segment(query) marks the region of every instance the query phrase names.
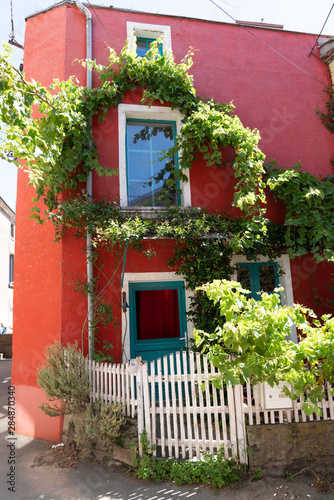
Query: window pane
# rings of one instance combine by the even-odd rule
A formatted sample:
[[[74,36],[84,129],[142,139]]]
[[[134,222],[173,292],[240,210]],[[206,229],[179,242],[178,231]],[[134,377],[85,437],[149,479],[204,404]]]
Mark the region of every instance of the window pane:
[[[138,56],[143,57],[145,56],[148,49],[147,48],[147,44],[146,40],[143,40],[137,39],[137,48],[136,52]]]
[[[149,49],[151,45],[155,40],[156,39],[148,38],[137,38],[136,46],[137,44],[136,50],[137,56],[141,57],[145,57],[147,52]],[[163,49],[162,44],[159,44],[159,50],[158,52],[162,57],[163,53]]]
[[[259,273],[260,287],[261,291],[268,292],[273,292],[276,286],[275,274],[275,270],[274,266],[270,265],[266,265],[262,266],[259,266]]]
[[[178,290],[174,289],[166,290],[138,290],[135,292],[136,302],[136,314],[137,340],[148,340],[159,339],[176,338],[180,337],[179,309],[178,296]]]
[[[9,283],[12,283],[14,280],[14,255],[12,254],[10,254],[9,259]]]
[[[127,122],[127,146],[128,150],[139,151],[139,150],[150,151],[150,128],[148,124],[144,124],[142,123],[138,124],[134,122]]]
[[[128,205],[132,206],[137,205],[146,205],[148,204],[153,206],[177,204],[177,196],[175,187],[168,182],[171,176],[171,171],[174,167],[174,162],[173,158],[160,161],[161,151],[169,150],[174,144],[174,125],[171,123],[164,124],[152,122],[134,122],[128,121],[127,126],[127,177]],[[164,196],[160,199],[163,189],[165,191]]]
[[[248,289],[246,290],[251,290],[250,275],[250,270],[248,266],[239,266],[238,264],[237,269],[237,281],[241,283],[243,288]]]
[[[156,151],[167,150],[173,146],[174,142],[174,133],[173,124],[165,124],[167,125],[152,126],[152,148]]]

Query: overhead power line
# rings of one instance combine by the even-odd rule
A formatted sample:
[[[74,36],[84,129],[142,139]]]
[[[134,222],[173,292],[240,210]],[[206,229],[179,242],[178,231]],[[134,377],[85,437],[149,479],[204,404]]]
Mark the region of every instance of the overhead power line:
[[[91,8],[102,26],[104,30],[108,36],[112,43],[114,48],[116,49],[116,45],[110,34],[104,25],[97,13],[93,6],[91,4],[89,0],[87,0],[88,3]]]
[[[326,86],[327,84],[312,75],[299,66],[279,52],[266,42],[259,37],[249,29],[245,26],[239,22],[225,10],[221,7],[213,0],[208,0],[223,12],[238,25],[242,27],[245,30],[252,36],[271,50],[286,61],[287,62],[292,65],[297,69],[313,79],[317,81],[323,85]]]

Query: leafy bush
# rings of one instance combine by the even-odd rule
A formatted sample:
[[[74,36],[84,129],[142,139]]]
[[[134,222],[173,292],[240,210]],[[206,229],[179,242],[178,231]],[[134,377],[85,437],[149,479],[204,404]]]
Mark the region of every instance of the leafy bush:
[[[46,354],[46,363],[38,371],[38,376],[37,380],[40,387],[45,391],[48,401],[53,402],[58,401],[54,404],[44,403],[39,406],[47,415],[53,417],[68,414],[76,414],[75,424],[71,424],[74,428],[73,444],[82,452],[83,456],[90,456],[95,445],[94,438],[106,446],[116,438],[120,436],[121,427],[125,421],[121,404],[110,404],[106,405],[99,402],[89,403],[89,375],[86,369],[86,361],[82,352],[78,347],[77,342],[73,345],[69,344],[64,348],[57,342],[48,348]]]
[[[46,354],[46,363],[37,371],[37,384],[45,391],[48,402],[57,401],[61,402],[51,405],[48,403],[43,403],[39,406],[43,412],[50,416],[58,416],[84,410],[89,400],[89,394],[90,390],[89,383],[89,375],[85,368],[85,359],[83,353],[78,347],[77,341],[74,345],[69,344],[64,348],[58,341],[53,345],[48,347]]]
[[[103,442],[108,442],[113,439],[120,436],[121,427],[125,420],[122,411],[122,405],[117,403],[106,405],[105,405],[98,402],[87,405],[86,409],[85,428],[87,434],[92,438],[97,437]]]
[[[225,323],[218,326],[214,334],[195,330],[195,341],[203,345],[210,344],[208,357],[219,370],[221,375],[214,382],[219,388],[222,381],[230,385],[244,384],[250,378],[254,384],[267,381],[272,387],[282,381],[288,382],[284,390],[293,400],[305,395],[308,401],[302,405],[306,414],[322,414],[317,402],[325,397],[324,386],[325,379],[331,385],[334,381],[334,319],[329,315],[323,315],[320,322],[312,310],[297,304],[290,306],[281,306],[279,293],[261,293],[261,300],[255,300],[248,297],[249,291],[242,288],[241,283],[224,280],[216,280],[212,283],[200,287],[215,304],[219,305],[220,315],[225,318]],[[290,335],[292,324],[301,332],[299,343],[296,344],[286,338]],[[289,389],[289,384],[293,385],[293,393]]]
[[[287,252],[291,257],[298,257],[308,253],[312,253],[317,262],[325,261],[334,262],[334,234],[333,211],[334,177],[330,175],[320,179],[308,172],[302,170],[299,162],[292,168],[280,169],[276,162],[270,161],[267,167],[267,183],[274,196],[282,200],[285,207],[285,219],[284,224],[286,228],[285,241]]]
[[[133,460],[133,469],[136,477],[143,479],[149,479],[157,482],[166,481],[174,482],[178,485],[187,484],[202,483],[212,487],[216,490],[217,488],[230,485],[235,482],[241,481],[245,476],[245,471],[238,461],[233,459],[226,460],[224,454],[223,448],[220,448],[214,456],[207,452],[203,452],[201,460],[187,460],[179,461],[172,459],[157,459],[151,455],[155,448],[155,446],[150,447],[146,428],[140,436],[140,440],[144,456],[140,457],[135,453],[132,454]]]
[[[220,449],[215,456],[208,453],[203,453],[202,460],[196,461],[187,460],[183,461],[157,459],[146,454],[138,460],[135,473],[137,478],[147,479],[159,482],[164,481],[171,481],[178,485],[186,484],[203,483],[216,489],[221,487],[230,485],[235,482],[240,482],[245,475],[245,472],[241,465],[234,459],[225,459],[223,449]]]

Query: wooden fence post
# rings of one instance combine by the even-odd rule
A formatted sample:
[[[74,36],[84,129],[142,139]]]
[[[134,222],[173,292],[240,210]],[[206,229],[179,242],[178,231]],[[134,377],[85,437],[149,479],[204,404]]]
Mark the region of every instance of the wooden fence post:
[[[142,456],[143,452],[141,441],[141,435],[144,430],[144,413],[143,390],[143,364],[137,357],[138,364],[136,376],[137,401],[138,415],[138,439],[139,455]]]
[[[238,385],[233,388],[235,405],[236,425],[238,454],[240,462],[247,464],[247,441],[246,436],[245,415],[244,410],[243,389],[243,385]]]
[[[147,362],[141,366],[142,378],[142,390],[143,412],[144,422],[143,426],[146,430],[149,443],[150,448],[153,444],[152,441],[151,422],[150,413],[150,409],[151,405],[149,393],[148,367],[148,363]]]

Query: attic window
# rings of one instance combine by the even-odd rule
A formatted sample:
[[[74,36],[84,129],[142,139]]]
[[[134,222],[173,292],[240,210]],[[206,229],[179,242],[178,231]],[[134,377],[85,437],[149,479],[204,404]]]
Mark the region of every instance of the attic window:
[[[150,48],[151,44],[156,39],[148,38],[137,38],[136,46],[136,50],[137,56],[141,57],[145,57],[147,52]],[[159,55],[163,56],[163,48],[162,44],[159,44]]]
[[[161,46],[159,46],[159,52],[162,56],[163,52],[172,50],[171,41],[171,30],[170,26],[147,24],[131,22],[127,22],[127,37],[130,50],[136,49],[137,55],[144,57],[152,41],[159,39],[162,41]],[[137,40],[136,47],[134,47],[134,43],[135,37]]]

